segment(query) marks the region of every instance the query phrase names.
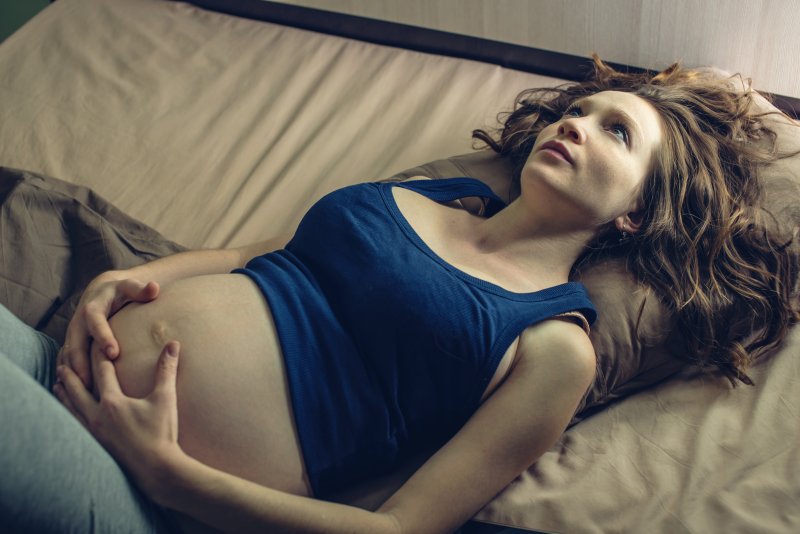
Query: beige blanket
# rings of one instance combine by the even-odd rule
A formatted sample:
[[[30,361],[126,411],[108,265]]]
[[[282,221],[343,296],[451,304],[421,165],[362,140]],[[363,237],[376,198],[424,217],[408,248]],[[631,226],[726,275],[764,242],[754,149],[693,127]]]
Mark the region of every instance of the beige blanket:
[[[291,230],[307,207],[325,193],[342,185],[387,177],[420,163],[469,151],[471,129],[495,125],[495,114],[509,107],[515,94],[523,88],[557,84],[556,80],[478,63],[389,48],[208,12],[183,3],[148,0],[58,0],[0,46],[0,166],[22,168],[92,188],[124,212],[156,229],[168,239],[189,247],[240,245]],[[552,450],[477,515],[479,520],[541,530],[563,532],[800,532],[800,336],[796,328],[783,349],[751,374],[757,386],[733,388],[705,377],[674,380],[628,398],[572,428]]]

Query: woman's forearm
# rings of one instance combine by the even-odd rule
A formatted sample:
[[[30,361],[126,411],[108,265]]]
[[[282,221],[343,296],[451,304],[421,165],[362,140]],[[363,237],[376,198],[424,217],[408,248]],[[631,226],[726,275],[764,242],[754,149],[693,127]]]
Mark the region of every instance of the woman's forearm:
[[[159,480],[149,484],[150,496],[163,506],[183,513],[223,531],[248,532],[351,533],[360,532],[374,534],[399,532],[398,523],[388,514],[372,512],[351,506],[323,501],[289,494],[262,486],[212,468],[185,455],[181,456],[166,467],[156,470],[160,473]]]
[[[182,252],[123,270],[107,272],[100,276],[110,279],[133,278],[144,282],[155,281],[162,286],[174,281],[195,276],[227,273],[236,268],[241,266],[241,255],[238,249],[205,249]]]
[[[283,247],[290,238],[292,234],[282,234],[265,241],[250,245],[237,248],[221,249],[207,249],[186,251],[162,258],[128,269],[103,273],[102,277],[109,280],[132,278],[146,282],[154,281],[162,285],[178,280],[195,276],[214,274],[223,274],[245,265],[247,261],[256,256]]]

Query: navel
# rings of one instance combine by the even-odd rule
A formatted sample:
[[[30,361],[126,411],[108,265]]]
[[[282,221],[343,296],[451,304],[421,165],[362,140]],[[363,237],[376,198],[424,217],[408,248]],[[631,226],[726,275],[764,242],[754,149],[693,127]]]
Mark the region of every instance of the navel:
[[[167,343],[167,324],[164,320],[160,320],[154,322],[151,328],[151,336],[157,346],[162,347]]]

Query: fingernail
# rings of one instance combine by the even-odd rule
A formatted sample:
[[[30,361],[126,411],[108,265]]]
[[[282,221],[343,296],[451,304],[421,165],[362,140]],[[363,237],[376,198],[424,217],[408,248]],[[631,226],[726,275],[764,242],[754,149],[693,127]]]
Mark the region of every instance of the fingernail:
[[[107,345],[104,350],[107,357],[112,357],[114,356],[113,352],[113,348],[111,345]]]
[[[176,344],[175,343],[171,343],[167,345],[167,347],[166,352],[168,356],[174,357],[177,356]]]

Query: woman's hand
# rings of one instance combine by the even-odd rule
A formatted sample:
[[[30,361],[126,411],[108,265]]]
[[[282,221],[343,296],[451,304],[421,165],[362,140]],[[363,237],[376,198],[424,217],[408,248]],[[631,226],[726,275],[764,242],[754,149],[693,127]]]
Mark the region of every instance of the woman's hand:
[[[119,347],[107,320],[129,302],[150,302],[158,296],[160,286],[155,282],[146,282],[126,277],[124,271],[109,271],[98,276],[87,286],[80,300],[76,311],[67,328],[65,342],[58,355],[57,360],[58,365],[64,365],[72,369],[88,389],[92,387],[92,377],[89,352],[91,343],[98,344],[105,355],[112,360],[119,355]]]
[[[57,371],[58,381],[54,387],[54,393],[67,408],[133,477],[143,490],[150,495],[158,491],[160,484],[158,477],[164,475],[162,468],[172,460],[185,456],[178,443],[178,421],[176,383],[180,345],[177,341],[170,341],[163,348],[156,367],[154,388],[147,397],[140,399],[128,397],[122,392],[113,362],[101,355],[93,360],[92,365],[100,400],[95,399],[74,371],[67,366],[58,366]]]

